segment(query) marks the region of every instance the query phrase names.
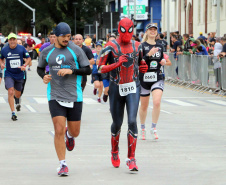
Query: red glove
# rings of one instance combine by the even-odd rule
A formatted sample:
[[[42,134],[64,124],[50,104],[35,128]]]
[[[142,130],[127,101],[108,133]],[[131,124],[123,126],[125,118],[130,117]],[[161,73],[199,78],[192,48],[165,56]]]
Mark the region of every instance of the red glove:
[[[120,56],[118,61],[121,66],[123,64],[121,63],[128,62],[127,56],[128,57],[127,55],[123,55],[121,56]]]
[[[100,66],[100,69],[101,73],[106,73],[111,71],[117,68],[118,67],[122,66],[123,61],[124,62],[128,62],[127,56],[128,57],[127,55],[122,55],[121,57],[120,55],[118,62],[116,63],[112,63],[114,64]]]
[[[145,60],[143,60],[140,62],[139,71],[142,73],[146,73],[148,69],[148,65],[146,64]]]

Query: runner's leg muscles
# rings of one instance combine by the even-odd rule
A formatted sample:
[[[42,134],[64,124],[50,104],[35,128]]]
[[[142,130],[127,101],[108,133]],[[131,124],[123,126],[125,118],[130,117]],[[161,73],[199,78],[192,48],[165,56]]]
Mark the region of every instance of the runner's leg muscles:
[[[11,111],[15,111],[14,102],[14,87],[12,87],[8,89],[8,100]]]
[[[21,91],[17,91],[15,88],[14,92],[15,90],[15,96],[16,98],[20,98],[21,94]]]
[[[80,131],[80,129],[81,121],[68,121],[68,131],[70,136],[77,137],[79,135]]]
[[[139,111],[140,121],[141,124],[144,124],[146,120],[148,107],[149,103],[150,96],[148,96],[142,97],[141,95],[140,99],[141,103]]]
[[[100,84],[98,91],[98,97],[101,97],[103,90],[103,82],[101,81],[99,82]]]
[[[158,121],[160,113],[160,109],[161,99],[163,92],[163,91],[159,89],[156,89],[152,91],[153,104],[152,117],[152,123],[155,123],[155,125]]]
[[[59,161],[63,160],[65,159],[65,155],[66,149],[64,137],[65,137],[66,118],[63,116],[57,116],[52,118],[54,126],[55,133],[54,142],[57,155],[59,159]]]

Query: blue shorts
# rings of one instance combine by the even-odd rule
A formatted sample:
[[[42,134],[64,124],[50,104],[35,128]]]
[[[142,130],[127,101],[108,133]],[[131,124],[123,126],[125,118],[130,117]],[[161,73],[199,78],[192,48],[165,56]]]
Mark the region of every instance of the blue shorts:
[[[104,88],[109,87],[109,79],[103,79],[103,82]]]
[[[24,82],[24,79],[20,80],[17,80],[10,77],[6,77],[4,78],[5,82],[5,87],[7,90],[12,87],[14,87],[14,89],[18,91],[22,91]]]

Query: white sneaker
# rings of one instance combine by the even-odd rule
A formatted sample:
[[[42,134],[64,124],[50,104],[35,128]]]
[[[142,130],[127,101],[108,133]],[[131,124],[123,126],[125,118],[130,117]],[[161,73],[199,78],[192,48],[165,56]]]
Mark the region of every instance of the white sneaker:
[[[158,136],[156,128],[151,128],[151,132],[150,130],[151,135],[155,141],[156,140],[158,139]]]
[[[146,140],[146,130],[145,129],[141,129],[140,134],[140,139],[142,140]]]

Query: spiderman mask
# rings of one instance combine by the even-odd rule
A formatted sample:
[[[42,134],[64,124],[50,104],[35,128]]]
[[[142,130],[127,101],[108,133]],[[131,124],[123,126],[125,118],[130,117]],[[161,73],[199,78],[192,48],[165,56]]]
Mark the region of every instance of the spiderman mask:
[[[134,25],[132,21],[128,18],[126,18],[122,19],[119,23],[118,30],[119,34],[119,38],[122,42],[126,43],[130,42],[130,39],[131,41],[133,35]]]

